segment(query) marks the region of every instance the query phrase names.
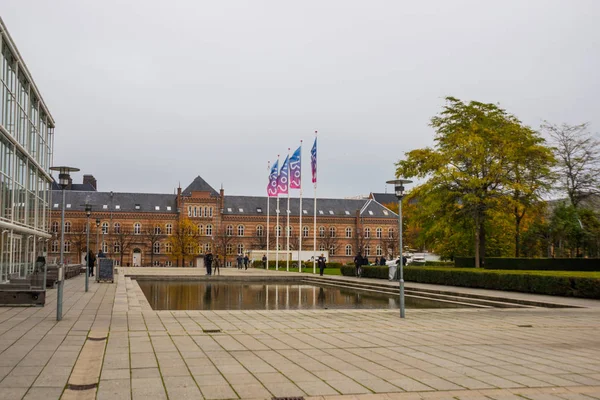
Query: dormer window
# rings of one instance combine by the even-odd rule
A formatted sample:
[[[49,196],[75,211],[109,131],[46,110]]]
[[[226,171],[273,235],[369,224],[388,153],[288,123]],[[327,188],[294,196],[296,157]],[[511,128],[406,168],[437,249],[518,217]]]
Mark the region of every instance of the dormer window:
[[[71,208],[71,204],[66,204],[66,208]]]
[[[171,206],[167,206],[166,209],[167,207],[167,211],[171,211]]]
[[[322,215],[325,213],[321,210],[319,210],[319,214]]]
[[[135,204],[135,207],[133,207],[137,210],[140,210],[141,209],[141,205],[139,204]]]
[[[59,206],[58,202],[57,204],[56,202],[54,205],[54,208],[58,208]]]
[[[257,213],[262,213],[262,208],[258,208],[256,209]]]
[[[158,211],[160,210],[160,206],[155,206],[155,210]]]
[[[239,212],[241,213],[245,212],[243,210],[243,208],[239,208]]]
[[[120,209],[120,205],[117,205],[116,204],[115,209],[119,210],[117,209]]]
[[[108,209],[108,205],[103,205],[103,209]]]
[[[333,210],[329,210],[330,215],[334,215],[334,214]]]
[[[373,211],[370,210],[368,211],[369,215],[373,215]]]
[[[387,210],[383,210],[383,214],[387,216],[389,215],[388,211]]]
[[[231,213],[232,212],[232,208],[227,208],[227,211]]]
[[[303,214],[308,214],[307,210],[303,210]]]
[[[350,215],[350,212],[346,210],[345,209],[345,213],[346,215]]]

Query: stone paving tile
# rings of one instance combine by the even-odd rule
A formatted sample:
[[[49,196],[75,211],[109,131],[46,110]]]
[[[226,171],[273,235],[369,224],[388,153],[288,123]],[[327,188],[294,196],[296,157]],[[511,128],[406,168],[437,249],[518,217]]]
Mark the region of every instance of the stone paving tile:
[[[28,389],[29,388],[23,387],[19,388],[2,388],[0,391],[0,400],[21,400],[26,393]]]
[[[232,388],[232,387],[228,385],[200,385],[200,389],[204,398],[207,399],[235,399],[239,398],[238,396]]]
[[[27,393],[23,400],[40,400],[59,399],[63,391],[63,388],[52,388],[45,387],[41,388],[31,388]]]

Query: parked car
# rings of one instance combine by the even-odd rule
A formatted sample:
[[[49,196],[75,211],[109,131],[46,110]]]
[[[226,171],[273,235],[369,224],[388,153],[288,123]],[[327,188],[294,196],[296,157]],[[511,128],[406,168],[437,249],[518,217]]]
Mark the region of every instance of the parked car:
[[[425,265],[426,260],[424,256],[422,255],[413,255],[408,265],[414,265],[416,266],[421,265]]]

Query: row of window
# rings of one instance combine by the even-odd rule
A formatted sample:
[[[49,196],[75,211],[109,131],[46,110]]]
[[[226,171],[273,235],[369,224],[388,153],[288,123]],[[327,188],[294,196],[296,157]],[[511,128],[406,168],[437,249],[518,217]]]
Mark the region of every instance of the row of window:
[[[198,206],[188,206],[188,217],[213,217],[213,207],[209,207],[205,206],[206,207]]]

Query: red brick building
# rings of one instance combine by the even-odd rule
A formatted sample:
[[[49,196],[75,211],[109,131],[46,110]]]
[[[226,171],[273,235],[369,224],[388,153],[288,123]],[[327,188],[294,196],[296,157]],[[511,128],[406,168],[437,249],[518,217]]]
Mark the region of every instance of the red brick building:
[[[134,266],[201,266],[203,254],[209,251],[223,256],[228,264],[234,263],[236,255],[254,250],[266,251],[267,245],[267,197],[226,195],[223,188],[218,192],[199,176],[182,191],[180,187],[175,194],[101,192],[96,190],[97,184],[92,175],[85,175],[83,184],[70,184],[66,191],[65,210],[65,255],[67,262],[76,263],[82,259],[86,246],[86,223],[85,204],[92,204],[92,214],[90,218],[90,248],[95,252],[100,248],[118,264]],[[329,261],[346,263],[351,262],[359,250],[372,261],[376,257],[397,253],[397,215],[378,202],[373,195],[366,199],[317,199],[317,229],[314,231],[314,203],[312,199],[304,199],[302,210],[302,228],[300,222],[299,198],[290,199],[290,248],[297,252],[302,234],[302,251],[312,251],[315,233],[318,252],[329,251]],[[286,214],[287,198],[280,200],[280,222],[276,227],[276,198],[270,200],[269,248],[274,251],[278,232],[280,250],[286,249]],[[55,186],[52,198],[50,231],[54,236],[50,242],[49,255],[51,261],[59,256],[61,193]],[[193,240],[186,245],[184,258],[175,254],[173,237],[184,220],[188,220],[194,225]]]

